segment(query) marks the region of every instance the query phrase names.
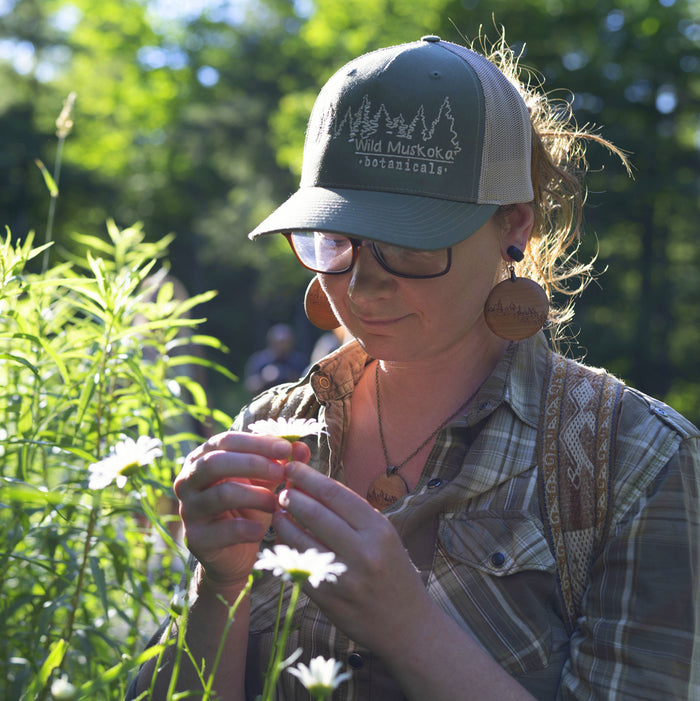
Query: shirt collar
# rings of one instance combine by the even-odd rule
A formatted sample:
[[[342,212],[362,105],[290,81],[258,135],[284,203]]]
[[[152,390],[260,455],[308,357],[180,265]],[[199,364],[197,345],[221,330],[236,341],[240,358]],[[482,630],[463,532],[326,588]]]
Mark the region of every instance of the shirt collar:
[[[476,396],[472,407],[478,414],[480,419],[501,405],[505,401],[522,421],[536,428],[538,424],[541,399],[541,390],[545,368],[546,355],[548,347],[544,334],[542,330],[530,338],[511,344]],[[352,393],[366,365],[372,361],[355,339],[319,361],[310,371],[310,383],[319,403],[324,404],[345,398]]]
[[[524,422],[535,428],[539,425],[542,390],[546,368],[546,359],[549,348],[544,332],[540,331],[533,336],[517,343],[517,351],[514,356],[511,369],[505,385],[505,393],[504,400],[508,402],[518,417]]]
[[[340,400],[352,393],[365,367],[372,359],[365,352],[356,340],[352,340],[322,359],[310,369],[310,383],[319,403],[324,404],[336,400]]]

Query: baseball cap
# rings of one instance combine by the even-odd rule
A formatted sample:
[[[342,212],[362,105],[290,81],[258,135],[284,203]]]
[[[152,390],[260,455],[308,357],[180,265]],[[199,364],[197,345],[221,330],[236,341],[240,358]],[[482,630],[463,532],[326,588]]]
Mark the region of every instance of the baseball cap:
[[[472,234],[490,218],[499,205],[530,201],[534,198],[530,173],[531,127],[527,106],[516,88],[491,61],[470,49],[427,35],[419,41],[377,50],[354,59],[334,74],[319,93],[307,125],[300,188],[248,235],[253,239],[264,234],[297,230],[320,230],[412,248],[430,250],[452,246]]]

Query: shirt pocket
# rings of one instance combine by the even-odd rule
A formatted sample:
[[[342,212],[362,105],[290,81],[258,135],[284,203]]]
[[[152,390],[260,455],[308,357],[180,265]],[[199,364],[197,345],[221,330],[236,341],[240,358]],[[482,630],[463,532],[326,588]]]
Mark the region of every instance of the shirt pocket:
[[[559,621],[556,611],[557,603],[554,559],[544,536],[542,523],[529,512],[488,510],[441,517],[433,573],[427,587],[448,612],[511,674],[519,675],[544,669],[548,665],[552,652],[552,625]]]

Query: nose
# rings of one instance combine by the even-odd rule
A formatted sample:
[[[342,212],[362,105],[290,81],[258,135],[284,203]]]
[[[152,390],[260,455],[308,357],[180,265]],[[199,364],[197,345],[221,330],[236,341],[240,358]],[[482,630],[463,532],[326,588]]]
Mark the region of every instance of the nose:
[[[380,296],[390,291],[398,279],[383,269],[377,260],[372,250],[370,242],[362,242],[357,251],[357,255],[354,267],[350,272],[351,277],[348,287],[348,295],[353,302],[360,303]]]

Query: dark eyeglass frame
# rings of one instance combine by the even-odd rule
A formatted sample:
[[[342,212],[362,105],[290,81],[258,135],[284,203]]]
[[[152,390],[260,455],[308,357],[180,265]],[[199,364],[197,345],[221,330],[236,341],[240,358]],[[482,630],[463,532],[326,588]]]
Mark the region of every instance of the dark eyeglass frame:
[[[337,271],[326,271],[315,268],[304,263],[296,249],[293,239],[295,233],[313,234],[313,231],[296,231],[294,232],[282,232],[300,264],[307,269],[313,272],[328,275],[337,275],[344,274],[352,270],[356,262],[359,250],[364,246],[369,247],[373,255],[381,267],[390,274],[400,278],[413,279],[430,279],[440,277],[446,274],[450,271],[452,262],[452,251],[451,247],[444,249],[447,253],[447,261],[445,269],[442,272],[425,275],[413,275],[398,272],[394,270],[386,263],[376,242],[348,236],[341,234],[333,234],[348,240],[352,247],[352,257],[349,264],[345,269]]]

